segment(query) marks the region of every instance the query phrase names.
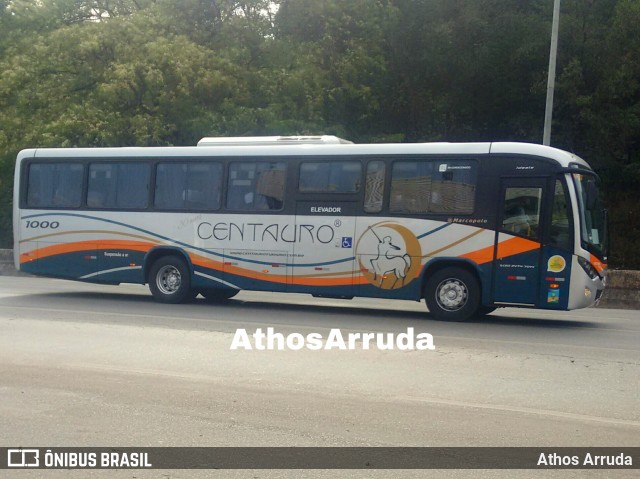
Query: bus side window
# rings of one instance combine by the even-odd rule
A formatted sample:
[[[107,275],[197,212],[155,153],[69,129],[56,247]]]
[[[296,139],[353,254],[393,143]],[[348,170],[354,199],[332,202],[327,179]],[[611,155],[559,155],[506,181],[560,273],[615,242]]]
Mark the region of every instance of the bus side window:
[[[334,161],[332,162],[308,162],[302,163],[300,167],[299,186],[299,191],[305,193],[356,193],[360,190],[362,169],[360,161]]]
[[[503,216],[502,229],[516,234],[530,238],[538,238],[540,233],[539,228],[539,224],[541,208],[542,188],[526,187],[512,187],[505,190],[505,196]]]
[[[84,169],[83,165],[75,163],[35,163],[30,165],[27,192],[27,207],[44,207],[75,208],[81,206],[82,188],[82,180]]]
[[[429,212],[429,204],[431,196],[432,184],[432,175],[433,163],[424,161],[398,161],[393,164],[389,207],[391,212],[396,213],[423,214]]]
[[[175,162],[158,164],[157,168],[154,206],[159,209],[178,210],[217,210],[220,206],[220,198],[222,182],[222,167],[221,163],[205,162]]]
[[[147,208],[150,177],[150,167],[148,163],[134,162],[120,163],[91,163],[89,170],[89,177],[87,199],[87,206],[95,208],[125,208],[138,209]]]
[[[283,208],[284,193],[285,173],[285,169],[272,169],[260,172],[257,180],[256,189],[256,193],[263,197],[269,210],[279,210]]]
[[[436,163],[433,173],[432,187],[429,209],[429,213],[448,214],[469,214],[473,213],[475,205],[476,183],[476,161],[472,160],[451,160]]]
[[[285,163],[253,162],[245,162],[241,163],[231,163],[229,170],[229,178],[226,207],[233,210],[261,210],[274,211],[283,209],[286,168]]]
[[[379,213],[382,209],[384,192],[385,170],[385,163],[382,161],[372,161],[368,163],[365,182],[365,190],[364,211],[367,213]]]

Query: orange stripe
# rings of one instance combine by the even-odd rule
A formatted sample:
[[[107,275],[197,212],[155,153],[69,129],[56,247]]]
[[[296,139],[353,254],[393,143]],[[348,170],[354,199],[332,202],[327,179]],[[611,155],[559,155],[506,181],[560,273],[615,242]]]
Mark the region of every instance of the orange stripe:
[[[540,248],[540,243],[526,239],[517,237],[513,237],[498,244],[497,255],[497,259],[500,259]],[[494,246],[490,246],[461,256],[461,258],[469,259],[477,264],[482,264],[493,261],[494,253]]]
[[[607,264],[601,262],[598,258],[593,255],[590,255],[590,262],[594,268],[595,268],[598,273],[602,273],[607,267]]]
[[[194,264],[222,272],[222,271],[241,276],[261,281],[269,281],[284,284],[290,283],[299,285],[318,286],[345,286],[353,284],[364,284],[368,282],[364,276],[360,275],[354,277],[330,278],[323,278],[315,275],[291,277],[286,275],[272,275],[229,265],[225,268],[222,262],[213,260],[197,254],[190,254],[191,260]],[[20,254],[20,264],[55,255],[83,251],[92,251],[102,249],[125,249],[146,252],[157,244],[147,242],[119,240],[103,240],[99,241],[86,241],[53,245]],[[536,249],[540,247],[540,243],[515,236],[498,244],[497,259],[504,258]],[[489,246],[461,256],[478,264],[483,264],[493,260],[494,246]],[[600,273],[605,269],[605,265],[592,255],[591,262]]]
[[[145,252],[156,245],[152,243],[118,240],[102,240],[100,241],[86,241],[71,243],[58,244],[37,249],[20,255],[20,263],[23,263],[56,255],[84,251],[94,251],[100,249],[125,249]]]
[[[204,267],[222,272],[223,270],[223,263],[219,261],[213,260],[203,256],[196,254],[190,253],[189,256],[191,260],[192,264]]]
[[[502,259],[506,257],[531,251],[540,248],[540,243],[520,237],[515,237],[498,244],[497,255],[497,259]]]
[[[45,238],[67,235],[74,235],[74,236],[91,234],[108,235],[115,235],[134,238],[152,242],[154,241],[153,238],[146,236],[120,232],[116,232],[108,230],[74,230],[68,231],[48,234],[32,237],[26,238],[20,241],[20,244],[36,241]]]
[[[366,278],[359,276],[355,278],[350,276],[345,278],[323,278],[315,276],[290,276],[278,274],[272,274],[255,271],[240,267],[231,265],[225,265],[221,262],[212,260],[203,256],[191,253],[190,257],[193,264],[214,270],[261,281],[268,281],[283,284],[292,284],[312,286],[341,286],[350,285],[354,283],[359,284],[367,283]],[[346,274],[344,273],[335,273],[338,274]],[[265,269],[269,268],[265,265]]]
[[[201,255],[190,253],[190,258],[193,264],[222,272],[222,271],[241,276],[262,281],[269,281],[284,284],[292,284],[312,286],[346,286],[354,284],[365,284],[369,282],[361,275],[353,277],[333,278],[310,277],[304,276],[293,277],[285,275],[271,275],[267,273],[258,272],[234,266],[226,265],[219,261],[213,260]],[[158,244],[151,243],[121,240],[102,240],[98,241],[85,241],[52,245],[27,252],[20,255],[20,264],[56,255],[85,251],[92,251],[108,249],[125,249],[146,252]]]

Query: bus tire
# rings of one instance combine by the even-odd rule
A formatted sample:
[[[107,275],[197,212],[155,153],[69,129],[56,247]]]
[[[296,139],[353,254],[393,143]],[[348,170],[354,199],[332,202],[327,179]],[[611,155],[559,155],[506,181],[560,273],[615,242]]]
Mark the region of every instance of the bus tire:
[[[478,314],[480,306],[480,288],[479,283],[475,275],[465,269],[457,267],[448,267],[437,271],[427,280],[424,291],[425,302],[430,313],[436,320],[453,321],[465,321]]]
[[[149,288],[154,298],[159,301],[164,303],[175,304],[185,302],[194,298],[197,293],[190,288],[190,271],[185,261],[177,256],[169,255],[171,256],[164,256],[155,261],[150,268],[148,280]]]
[[[206,289],[200,290],[200,294],[204,297],[207,302],[218,302],[230,299],[238,294],[239,290],[227,288],[210,288]]]

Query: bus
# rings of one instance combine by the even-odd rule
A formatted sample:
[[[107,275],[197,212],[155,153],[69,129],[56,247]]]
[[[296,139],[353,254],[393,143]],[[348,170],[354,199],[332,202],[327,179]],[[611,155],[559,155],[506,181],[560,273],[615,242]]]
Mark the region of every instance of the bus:
[[[104,284],[146,283],[156,301],[180,304],[201,295],[211,301],[227,300],[242,290],[306,293],[319,297],[343,298],[368,297],[422,301],[435,319],[461,321],[505,307],[569,310],[591,306],[599,300],[606,282],[607,241],[606,214],[599,197],[598,177],[584,160],[570,153],[542,145],[503,142],[472,143],[356,144],[334,137],[209,138],[192,147],[51,148],[22,150],[17,157],[13,207],[15,265],[22,273]]]

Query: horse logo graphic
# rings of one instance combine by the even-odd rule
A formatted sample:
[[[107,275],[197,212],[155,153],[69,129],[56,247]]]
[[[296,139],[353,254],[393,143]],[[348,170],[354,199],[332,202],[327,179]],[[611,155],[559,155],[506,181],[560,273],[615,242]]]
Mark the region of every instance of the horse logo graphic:
[[[370,226],[359,238],[356,248],[356,253],[363,276],[373,285],[382,289],[395,289],[403,287],[414,279],[419,272],[420,267],[421,251],[419,243],[413,233],[405,227],[394,223],[383,223]]]
[[[378,248],[378,256],[370,261],[372,267],[374,272],[374,280],[380,276],[380,286],[386,274],[391,273],[395,274],[395,280],[391,287],[392,290],[399,278],[401,278],[403,286],[406,276],[406,274],[411,264],[411,259],[408,254],[400,255],[394,254],[393,251],[400,251],[400,248],[391,242],[392,239],[389,235],[380,240],[378,236],[379,243]]]

